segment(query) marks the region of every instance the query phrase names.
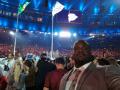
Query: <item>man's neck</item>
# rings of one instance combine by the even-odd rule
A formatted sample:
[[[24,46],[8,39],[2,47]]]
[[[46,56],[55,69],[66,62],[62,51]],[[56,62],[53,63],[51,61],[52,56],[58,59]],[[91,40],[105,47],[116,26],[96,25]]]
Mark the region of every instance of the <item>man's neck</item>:
[[[77,62],[75,63],[75,67],[78,68],[94,60],[94,57],[92,56],[88,57],[90,58],[86,58],[86,59],[79,62]]]

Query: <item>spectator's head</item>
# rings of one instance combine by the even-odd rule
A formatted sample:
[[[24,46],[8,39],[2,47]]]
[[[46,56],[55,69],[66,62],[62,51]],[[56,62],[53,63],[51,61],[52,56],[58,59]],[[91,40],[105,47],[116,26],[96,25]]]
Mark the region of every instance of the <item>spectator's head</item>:
[[[65,62],[63,57],[58,57],[60,58],[56,58],[55,61],[56,64],[63,64],[64,66]]]
[[[47,54],[46,53],[42,53],[41,56],[41,60],[46,60],[47,58]]]
[[[84,64],[89,62],[91,59],[91,55],[92,57],[90,47],[88,43],[82,40],[80,40],[76,42],[74,46],[74,50],[73,54],[72,59],[75,60],[75,63],[77,66],[78,67]]]
[[[14,57],[12,53],[11,53],[9,54],[8,55],[8,59],[13,59],[13,57]]]
[[[63,57],[60,57],[55,59],[55,64],[58,70],[59,69],[63,69],[65,64],[65,61]]]
[[[29,68],[32,67],[32,62],[28,60],[27,59],[24,63],[24,65],[28,66]]]

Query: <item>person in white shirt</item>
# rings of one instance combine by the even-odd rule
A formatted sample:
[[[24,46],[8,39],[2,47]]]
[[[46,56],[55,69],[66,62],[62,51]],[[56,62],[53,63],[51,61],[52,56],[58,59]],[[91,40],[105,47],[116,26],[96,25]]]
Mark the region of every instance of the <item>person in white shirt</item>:
[[[7,89],[5,90],[14,90],[13,86],[14,82],[14,75],[13,71],[14,73],[14,68],[15,62],[13,54],[9,54],[8,56],[6,65],[8,69],[6,72],[7,72],[7,78],[8,82]]]

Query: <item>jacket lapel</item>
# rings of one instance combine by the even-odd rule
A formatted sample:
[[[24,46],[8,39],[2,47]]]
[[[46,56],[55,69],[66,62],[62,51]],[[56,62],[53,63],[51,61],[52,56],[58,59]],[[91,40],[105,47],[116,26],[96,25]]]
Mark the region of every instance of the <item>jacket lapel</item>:
[[[80,90],[81,88],[81,87],[86,79],[92,71],[96,68],[95,64],[93,64],[93,61],[88,67],[83,73],[83,74],[80,78],[79,83],[78,81],[79,85],[77,86],[77,90]]]
[[[66,74],[64,76],[61,81],[63,82],[60,83],[60,87],[59,90],[65,90],[66,86],[66,84],[70,76],[73,71],[73,69],[71,70]]]

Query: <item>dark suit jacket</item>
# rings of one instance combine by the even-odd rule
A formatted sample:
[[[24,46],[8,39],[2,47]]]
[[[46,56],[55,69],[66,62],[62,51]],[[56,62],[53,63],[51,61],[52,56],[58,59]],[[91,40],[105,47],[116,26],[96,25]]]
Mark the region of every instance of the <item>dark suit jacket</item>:
[[[42,89],[38,89],[41,90],[43,89],[45,79],[47,73],[52,71],[56,69],[56,66],[51,63],[50,63],[46,61],[40,60],[40,62],[39,60],[37,64],[38,70],[36,74],[36,86],[40,88],[42,88]]]
[[[101,67],[96,67],[96,65],[92,63],[88,66],[88,67],[83,73],[81,77],[77,86],[77,89],[75,90],[120,90],[120,68],[115,66]],[[64,75],[61,81],[59,90],[65,90],[66,83],[72,71],[72,70],[70,71]]]

